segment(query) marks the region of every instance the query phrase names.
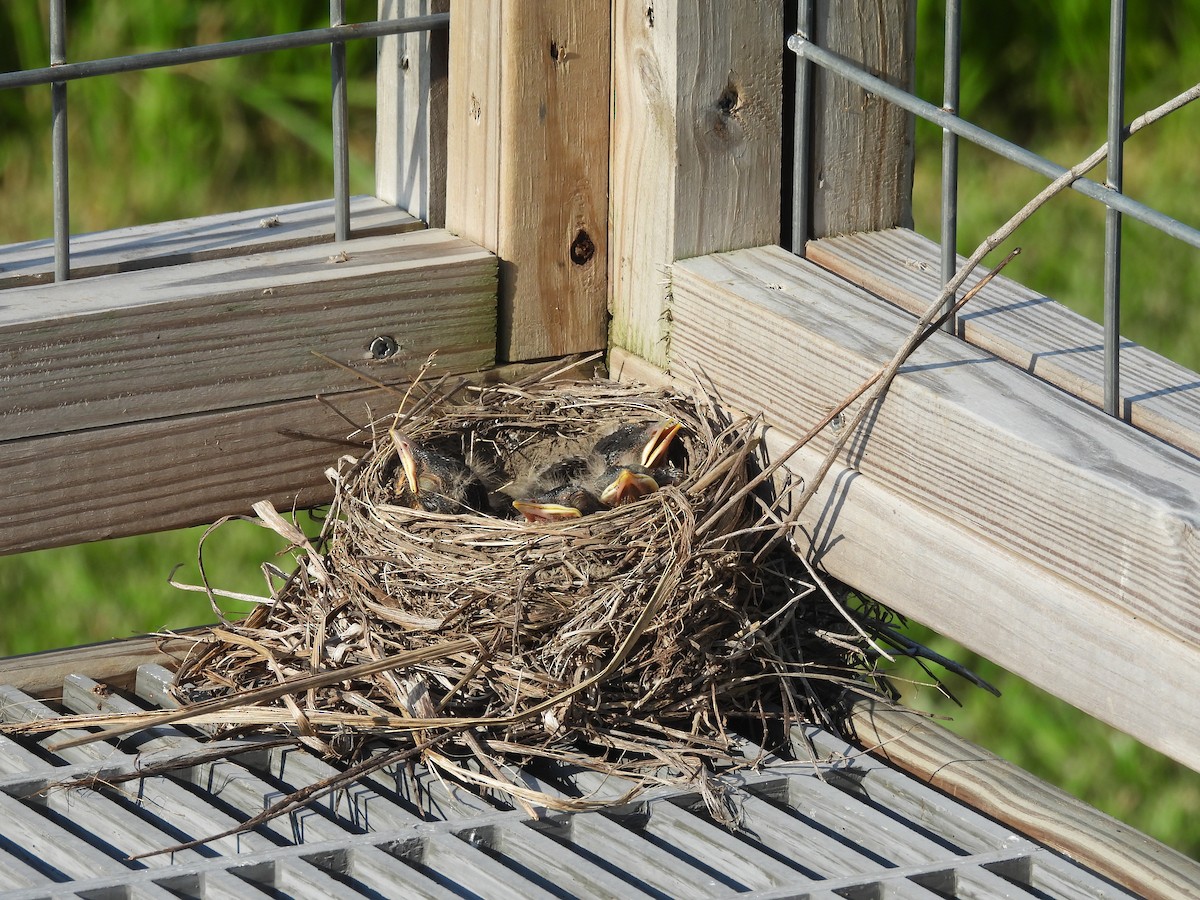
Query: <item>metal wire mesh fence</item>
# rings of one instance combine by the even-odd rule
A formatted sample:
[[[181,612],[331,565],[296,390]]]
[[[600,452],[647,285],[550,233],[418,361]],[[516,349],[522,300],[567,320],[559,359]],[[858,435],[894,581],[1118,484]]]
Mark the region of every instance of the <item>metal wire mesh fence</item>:
[[[116,74],[326,44],[331,47],[331,98],[334,171],[334,240],[347,240],[350,233],[349,169],[348,158],[345,41],[448,28],[449,13],[355,23],[345,22],[345,0],[330,0],[330,27],[72,63],[66,61],[66,19],[65,0],[50,0],[50,66],[0,74],[0,89],[52,85],[52,157],[55,281],[64,281],[70,277],[69,155],[67,137],[67,86],[70,81]]]
[[[819,44],[814,31],[814,0],[799,0],[797,32],[787,40],[787,47],[798,56],[795,96],[796,109],[794,150],[792,250],[801,255],[811,234],[811,148],[813,123],[812,66],[818,66],[943,129],[940,235],[942,281],[947,284],[955,274],[959,195],[958,138],[963,138],[1010,161],[1054,180],[1069,171],[1064,167],[959,116],[961,45],[961,0],[946,0],[944,48],[943,105],[939,107],[877,76]],[[1129,131],[1124,119],[1126,17],[1126,0],[1112,0],[1110,11],[1109,69],[1107,113],[1108,169],[1104,183],[1080,177],[1069,187],[1106,207],[1104,292],[1104,409],[1111,415],[1118,416],[1121,406],[1120,381],[1120,280],[1122,256],[1121,232],[1122,217],[1126,215],[1190,246],[1200,248],[1200,231],[1122,193],[1123,175],[1123,142]]]

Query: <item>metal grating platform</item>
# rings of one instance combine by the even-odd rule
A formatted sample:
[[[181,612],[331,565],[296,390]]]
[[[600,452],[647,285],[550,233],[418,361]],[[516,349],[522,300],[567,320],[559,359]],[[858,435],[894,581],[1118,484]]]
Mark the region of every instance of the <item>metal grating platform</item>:
[[[335,769],[309,753],[260,745],[227,761],[196,762],[168,777],[151,777],[106,790],[45,790],[64,779],[83,776],[110,777],[172,758],[188,758],[206,745],[187,727],[163,727],[112,744],[97,742],[51,754],[45,747],[69,734],[61,731],[35,741],[0,737],[0,895],[7,898],[298,897],[753,897],[758,898],[1113,897],[1131,894],[816,728],[805,732],[823,762],[819,766],[774,762],[742,778],[744,827],[735,834],[711,821],[697,793],[665,789],[605,812],[548,813],[545,822],[432,777],[420,768],[382,771],[293,814],[192,850],[130,862],[126,857],[220,832],[255,815],[286,793],[329,776]],[[80,675],[66,678],[62,707],[72,712],[117,711],[163,705],[171,674],[159,666],[141,667],[135,696],[125,696]],[[621,796],[625,786],[611,779],[549,765],[519,773],[529,784],[553,794]],[[0,687],[0,717],[9,722],[54,716],[61,712],[10,687]]]

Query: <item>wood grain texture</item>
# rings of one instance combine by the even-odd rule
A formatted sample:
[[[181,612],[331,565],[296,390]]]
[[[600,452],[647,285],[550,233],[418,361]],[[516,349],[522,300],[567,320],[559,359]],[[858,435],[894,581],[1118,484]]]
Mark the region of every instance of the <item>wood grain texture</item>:
[[[869,439],[851,442],[847,460],[861,473],[1104,597],[1200,645],[1200,569],[1195,530],[1200,521],[1200,470],[1189,457],[1118,422],[969,345],[935,335],[906,366],[871,423]],[[775,247],[682,261],[675,268],[678,351],[672,364],[688,362],[727,373],[740,396],[776,413],[778,424],[801,433],[898,349],[913,320],[820,269]],[[782,405],[770,398],[794,385],[795,401]]]
[[[92,678],[118,689],[133,689],[137,668],[145,663],[174,668],[194,645],[188,638],[175,639],[147,636],[124,639],[8,657],[0,657],[0,685],[9,686],[34,697],[52,699],[62,696],[64,679],[69,675],[85,672]],[[203,630],[198,627],[179,630],[182,635]]]
[[[813,235],[823,236],[912,225],[911,199],[914,157],[915,117],[837,75],[816,66],[814,77],[814,110],[812,160]],[[816,3],[815,42],[861,65],[865,70],[890,83],[912,89],[915,69],[915,0],[820,0]]]
[[[778,241],[779,234],[781,151],[781,4],[777,2],[687,2],[671,0],[649,3],[616,0],[613,6],[613,123],[611,159],[611,343],[662,364],[667,359],[669,267],[676,259]]]
[[[501,112],[500,93],[501,63],[500,45],[502,30],[501,6],[498,0],[452,3],[449,49],[449,73],[447,107],[447,171],[446,226],[448,230],[493,251],[498,248],[500,139]]]
[[[408,211],[434,228],[445,224],[446,192],[446,151],[448,32],[440,30],[388,36],[379,39],[377,78],[375,179],[377,196],[384,202]],[[378,17],[382,20],[445,13],[450,9],[449,0],[379,0]]]
[[[1053,572],[1027,556],[1007,551],[920,500],[888,487],[850,465],[835,465],[799,522],[798,541],[811,551],[825,571],[916,621],[922,622],[1113,726],[1193,768],[1200,768],[1200,707],[1194,687],[1200,677],[1200,665],[1196,645],[1164,632],[1157,622],[1136,616]],[[767,411],[766,451],[776,459],[809,427],[796,424],[788,405],[822,401],[823,389],[806,387],[741,390],[740,377],[710,362],[702,374],[730,407],[748,412]],[[613,378],[692,390],[696,362],[681,361],[673,379],[652,365],[615,348],[608,361]],[[808,447],[790,458],[787,469],[803,478],[813,478],[824,454]]]
[[[606,342],[609,83],[608,0],[533,2],[529,0],[488,0],[452,8],[448,228],[496,252],[500,259],[499,354],[507,360],[535,359],[600,349]]]
[[[347,390],[362,386],[355,377],[316,357],[313,351],[361,365],[379,379],[394,380],[413,374],[434,350],[446,371],[472,371],[492,364],[495,320],[495,261],[491,254],[443,231],[428,230],[392,237],[355,239],[331,256],[329,247],[308,247],[7,291],[0,312],[0,376],[6,384],[0,412],[0,439],[10,439]],[[399,349],[391,358],[373,361],[367,349],[377,335],[392,337]]]
[[[71,240],[71,276],[77,278],[139,270],[332,242],[334,232],[333,201],[322,200],[186,219],[73,236]],[[0,246],[0,289],[54,281],[53,239]],[[351,197],[351,224],[354,237],[404,233],[424,227],[419,219],[373,197]]]
[[[966,340],[1099,407],[1103,405],[1103,328],[1016,281],[1000,276],[959,314],[960,333]],[[940,292],[940,251],[937,243],[904,228],[811,241],[806,252],[810,260],[913,313],[923,313]],[[1139,345],[1122,340],[1122,418],[1134,425],[1196,456],[1200,456],[1200,381],[1195,373]],[[977,283],[985,268],[968,278],[967,288]]]
[[[209,523],[226,514],[251,514],[251,504],[267,498],[282,510],[328,502],[332,492],[323,470],[354,447],[331,444],[319,438],[346,438],[353,429],[328,406],[311,398],[122,425],[11,442],[5,448],[6,506],[11,512],[0,525],[0,552],[13,552]],[[400,399],[389,392],[358,390],[326,398],[327,402],[356,422],[367,424],[370,415],[383,415],[395,409]],[[294,431],[313,437],[304,439],[289,434]]]
[[[1200,474],[1190,458],[969,346],[936,335],[905,368],[870,424],[869,439],[855,439],[802,520],[830,572],[1177,759],[1200,768],[1200,704],[1192,686],[1200,680],[1200,602],[1197,598],[1197,524],[1200,520]],[[768,438],[774,453],[803,432],[893,353],[913,321],[821,269],[774,247],[687,260],[675,266],[674,372],[697,370],[737,409],[765,410],[780,436]],[[811,475],[829,441],[820,437],[793,461],[801,474]]]
[[[916,713],[886,703],[862,700],[853,705],[848,720],[857,740],[871,751],[960,801],[1061,852],[1144,897],[1155,898],[1195,896],[1200,893],[1200,864],[1084,803],[984,749],[957,736]]]
[[[394,391],[362,389],[323,396],[323,402],[310,397],[19,440],[4,444],[5,515],[0,521],[0,553],[9,553],[209,523],[225,515],[250,515],[252,503],[269,498],[281,511],[329,502],[333,491],[323,472],[343,454],[358,452],[355,447],[338,443],[352,437],[353,428],[343,416],[360,425],[396,410],[407,384],[399,384]],[[530,375],[533,366],[507,366],[462,375],[470,383],[509,381]],[[434,379],[446,370],[436,365],[430,374]]]

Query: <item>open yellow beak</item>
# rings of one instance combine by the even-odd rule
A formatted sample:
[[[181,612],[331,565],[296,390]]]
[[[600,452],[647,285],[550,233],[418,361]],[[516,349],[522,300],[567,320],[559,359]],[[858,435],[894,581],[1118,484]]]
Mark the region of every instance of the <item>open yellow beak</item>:
[[[682,427],[681,423],[673,421],[667,421],[654,430],[649,439],[643,447],[641,457],[641,465],[648,468],[654,468],[663,464],[666,460],[671,443]],[[654,489],[658,489],[656,484]]]
[[[604,488],[600,495],[600,500],[608,506],[618,506],[638,499],[643,496],[658,490],[659,486],[651,475],[634,473],[628,469],[622,469],[614,480]]]
[[[419,484],[415,451],[412,441],[406,437],[399,434],[394,429],[389,431],[389,435],[397,451],[407,485],[410,492],[415,496],[419,494]]]
[[[573,507],[554,503],[541,503],[517,500],[513,501],[513,505],[525,518],[529,522],[552,522],[582,517],[581,511]]]

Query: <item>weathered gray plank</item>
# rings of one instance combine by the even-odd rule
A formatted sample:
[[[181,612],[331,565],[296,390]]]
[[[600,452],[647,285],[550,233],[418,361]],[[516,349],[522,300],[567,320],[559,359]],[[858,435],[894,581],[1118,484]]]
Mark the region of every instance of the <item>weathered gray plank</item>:
[[[1099,407],[1103,405],[1103,327],[1015,281],[1001,276],[994,280],[985,293],[970,302],[958,318],[964,339]],[[912,312],[922,313],[940,293],[938,244],[905,228],[849,235],[809,242],[807,258]],[[1134,425],[1200,457],[1200,381],[1192,371],[1129,341],[1122,341],[1122,417]],[[966,289],[974,285],[985,270],[981,268],[967,280]]]
[[[172,265],[329,242],[333,241],[333,203],[326,199],[71,236],[71,277],[77,278]],[[40,240],[0,246],[0,289],[53,281],[53,239]],[[351,197],[351,221],[353,237],[401,233],[425,227],[420,220],[401,209],[370,196]]]
[[[812,532],[821,562],[833,574],[1181,761],[1200,766],[1200,704],[1193,687],[1200,679],[1200,601],[1197,589],[1196,529],[1200,518],[1200,473],[1191,458],[960,342],[935,336],[894,383],[865,440],[851,441],[852,457],[836,466],[800,523]],[[766,411],[774,428],[767,445],[776,453],[804,432],[897,349],[912,320],[817,267],[772,247],[681,262],[674,267],[673,363],[679,373],[698,368],[735,408]],[[830,442],[823,435],[793,460],[795,470],[810,477]]]
[[[361,386],[361,380],[315,356],[314,351],[367,367],[376,378],[391,380],[414,374],[435,349],[444,371],[472,371],[493,363],[495,333],[495,260],[489,253],[443,231],[429,230],[402,235],[353,240],[333,256],[327,247],[307,247],[51,285],[16,288],[5,293],[0,315],[0,377],[5,383],[0,439],[11,439],[348,390]],[[393,338],[398,350],[388,359],[371,362],[368,347],[380,335]]]
[[[782,106],[781,85],[782,2],[747,3],[619,0],[613,4],[613,107],[610,173],[611,238],[610,343],[658,362],[666,361],[668,270],[673,260],[779,240]]]
[[[13,441],[3,448],[6,513],[0,520],[0,554],[209,523],[224,515],[247,514],[257,500],[271,500],[281,510],[319,505],[332,499],[332,489],[323,472],[343,454],[356,452],[356,447],[342,443],[354,429],[343,416],[360,425],[396,410],[405,384],[393,391],[369,389],[330,395],[319,401],[311,397]],[[513,365],[463,375],[470,383],[515,379],[529,375],[537,366]],[[100,644],[95,663],[106,667],[105,677],[112,677],[113,667],[148,660],[137,657],[109,660]],[[23,677],[37,677],[37,663]],[[443,369],[435,366],[429,378],[436,379]]]
[[[873,421],[869,439],[852,444],[850,463],[862,474],[1031,560],[1194,643],[1200,642],[1200,565],[1194,533],[1200,522],[1200,470],[1190,458],[960,342],[938,336],[928,342],[908,364]],[[767,409],[781,427],[801,433],[899,348],[911,320],[825,272],[774,247],[687,260],[674,268],[677,363],[693,364],[729,378],[730,399]],[[823,450],[830,441],[823,435],[813,444]]]
[[[815,66],[811,182],[813,234],[823,236],[912,224],[911,206],[915,120],[912,115],[834,74]],[[916,0],[819,0],[815,5],[815,42],[855,62],[873,74],[893,84],[912,89],[915,58]]]
[[[377,195],[381,200],[408,211],[435,228],[445,223],[448,36],[445,30],[386,36],[379,39],[377,78],[375,178]],[[378,0],[379,20],[448,12],[450,0]]]
[[[1014,825],[1025,833],[1057,849],[1099,873],[1111,877],[1143,896],[1188,896],[1200,890],[1200,864],[1117,821],[987,751],[956,736],[914,712],[883,703],[862,700],[853,707],[850,720],[858,739],[874,753],[980,811]],[[885,800],[889,808],[897,808],[892,797]],[[904,779],[891,779],[903,788]]]
[[[149,663],[177,666],[193,643],[185,639],[172,640],[143,636],[16,656],[0,658],[0,684],[16,689],[35,697],[58,696],[61,692],[64,678],[71,673],[86,672],[98,680],[119,688],[131,688],[138,665]]]

